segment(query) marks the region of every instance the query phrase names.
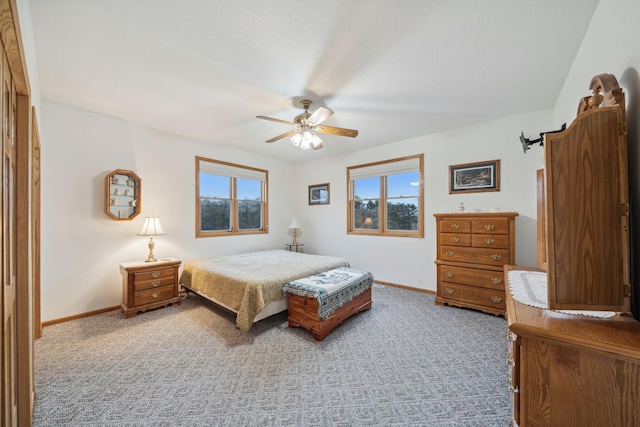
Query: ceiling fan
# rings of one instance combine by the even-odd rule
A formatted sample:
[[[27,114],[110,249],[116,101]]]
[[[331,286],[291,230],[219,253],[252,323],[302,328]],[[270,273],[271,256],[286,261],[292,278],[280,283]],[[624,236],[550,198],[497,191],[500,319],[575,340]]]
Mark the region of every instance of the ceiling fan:
[[[333,111],[325,107],[319,107],[313,113],[309,113],[308,109],[313,103],[308,100],[301,100],[300,104],[304,110],[304,112],[296,116],[292,122],[263,116],[256,116],[257,118],[295,126],[296,128],[265,141],[271,143],[286,137],[291,136],[291,140],[292,144],[302,149],[307,149],[311,148],[315,150],[323,148],[322,140],[315,133],[327,134],[350,137],[352,138],[358,136],[358,131],[356,130],[327,126],[320,126],[320,124],[333,115]]]

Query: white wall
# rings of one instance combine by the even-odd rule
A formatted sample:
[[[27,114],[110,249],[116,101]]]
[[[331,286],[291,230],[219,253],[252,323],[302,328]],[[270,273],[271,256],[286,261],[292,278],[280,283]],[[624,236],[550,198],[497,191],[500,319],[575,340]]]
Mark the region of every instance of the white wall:
[[[69,316],[119,304],[121,288],[118,266],[120,262],[141,259],[146,255],[146,238],[136,236],[145,215],[160,215],[169,234],[156,238],[156,256],[175,256],[184,260],[256,249],[280,247],[289,237],[287,227],[293,212],[303,221],[301,239],[307,252],[345,256],[356,267],[372,271],[378,280],[431,290],[435,290],[435,223],[432,213],[454,211],[462,200],[469,211],[486,211],[496,205],[503,211],[517,211],[516,262],[521,265],[536,265],[536,245],[535,170],[542,167],[542,150],[536,145],[525,156],[518,141],[520,131],[534,138],[537,134],[573,120],[580,96],[586,96],[591,76],[604,72],[614,74],[627,92],[632,194],[639,195],[640,181],[638,174],[640,132],[638,128],[640,84],[637,71],[640,60],[639,30],[635,21],[640,14],[640,3],[635,0],[601,0],[570,73],[554,108],[400,142],[329,159],[295,166],[269,158],[203,143],[137,126],[108,117],[44,101],[40,116],[42,148],[42,317],[44,321]],[[346,167],[418,153],[425,153],[425,239],[416,239],[369,236],[347,236],[346,231]],[[202,155],[270,170],[270,233],[266,235],[203,239],[194,239],[194,155]],[[143,179],[142,214],[132,222],[119,222],[109,219],[104,212],[104,175],[117,168],[133,169]],[[448,165],[501,159],[501,192],[462,195],[448,195]],[[331,183],[331,205],[307,206],[307,185]]]
[[[144,259],[148,252],[148,238],[137,236],[145,216],[159,216],[168,234],[154,238],[156,257],[175,257],[185,260],[269,248],[282,248],[288,237],[288,226],[294,207],[292,193],[295,169],[291,164],[225,147],[219,147],[131,124],[114,118],[50,102],[43,101],[41,118],[42,166],[42,320],[47,321],[117,305],[121,302],[121,278],[118,266],[122,262]],[[269,234],[259,235],[195,239],[195,155],[208,157],[269,170]],[[132,169],[142,180],[142,213],[132,221],[116,221],[105,215],[105,175],[116,169]]]
[[[302,223],[302,234],[299,239],[304,243],[307,252],[344,256],[349,259],[353,267],[371,271],[377,280],[435,291],[436,285],[435,258],[436,242],[434,213],[456,212],[460,202],[464,202],[467,212],[487,212],[493,207],[499,207],[501,211],[514,211],[520,214],[516,221],[516,260],[518,264],[534,266],[536,262],[536,185],[535,170],[542,168],[542,149],[537,145],[524,154],[518,138],[521,131],[536,138],[539,132],[547,129],[551,121],[551,110],[549,109],[418,138],[298,166],[296,211]],[[346,235],[347,194],[346,167],[421,153],[425,155],[425,239],[372,236]],[[484,161],[501,159],[501,190],[495,192],[449,195],[448,190],[448,165]],[[307,199],[308,185],[330,182],[330,205],[309,206]]]

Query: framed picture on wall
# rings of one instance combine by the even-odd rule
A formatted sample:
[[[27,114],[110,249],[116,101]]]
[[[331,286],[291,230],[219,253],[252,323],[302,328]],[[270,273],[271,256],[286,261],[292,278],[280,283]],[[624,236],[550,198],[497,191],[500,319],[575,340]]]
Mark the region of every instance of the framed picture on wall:
[[[330,203],[330,186],[328,182],[324,184],[312,185],[309,186],[308,203],[310,205],[324,205]]]
[[[500,191],[500,160],[492,160],[483,162],[471,163],[449,166],[449,194],[458,193],[487,192],[496,191]]]

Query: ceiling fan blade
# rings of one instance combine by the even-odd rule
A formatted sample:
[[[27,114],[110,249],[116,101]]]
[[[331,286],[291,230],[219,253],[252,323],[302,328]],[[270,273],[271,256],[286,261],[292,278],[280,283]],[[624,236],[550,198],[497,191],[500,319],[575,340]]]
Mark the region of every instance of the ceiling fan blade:
[[[270,139],[264,142],[271,143],[286,137],[292,135],[298,131],[296,130],[292,130],[287,132]]]
[[[341,136],[352,137],[352,138],[358,136],[358,131],[356,130],[342,128],[326,126],[317,126],[313,129],[319,133],[335,135]]]
[[[295,125],[295,123],[288,121],[268,117],[264,116],[256,116],[256,118],[285,124],[291,125]]]
[[[312,113],[307,120],[309,122],[313,125],[318,125],[333,115],[334,113],[333,111],[325,107],[321,106]]]

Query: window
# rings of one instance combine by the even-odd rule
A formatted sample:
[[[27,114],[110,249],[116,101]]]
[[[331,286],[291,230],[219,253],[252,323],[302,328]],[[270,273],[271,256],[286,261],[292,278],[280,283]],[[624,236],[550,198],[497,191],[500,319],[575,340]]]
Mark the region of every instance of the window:
[[[348,193],[348,234],[367,234],[406,237],[424,237],[423,204],[423,154],[414,156],[355,166],[347,167]]]
[[[196,157],[196,237],[203,237],[226,236],[234,234],[256,234],[268,232],[267,199],[268,171],[230,163],[200,157]]]

